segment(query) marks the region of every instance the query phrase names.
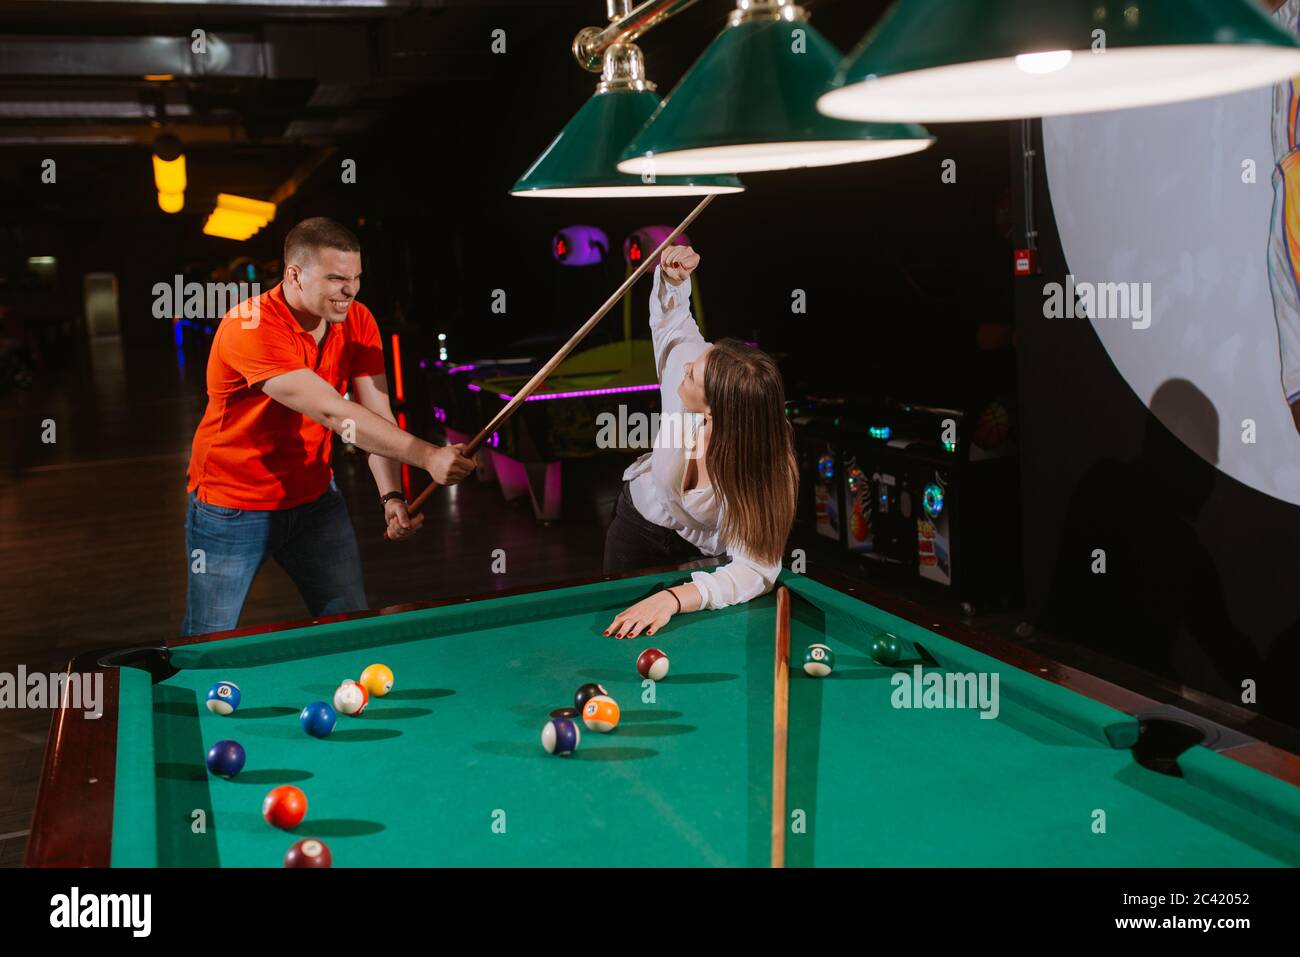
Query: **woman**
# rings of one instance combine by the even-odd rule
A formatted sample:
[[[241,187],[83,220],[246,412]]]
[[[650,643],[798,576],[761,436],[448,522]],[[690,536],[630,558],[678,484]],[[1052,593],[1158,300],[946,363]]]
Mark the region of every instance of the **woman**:
[[[661,426],[653,449],[628,468],[605,543],[605,573],[616,573],[726,553],[731,561],[713,573],[693,572],[690,581],[655,594],[620,613],[604,632],[622,639],[653,634],[675,614],[742,603],[770,591],[781,568],[782,554],[795,512],[798,478],[790,425],[785,416],[783,385],[775,363],[768,355],[730,338],[711,345],[704,340],[690,311],[690,276],[701,259],[692,248],[674,246],[665,250],[656,269],[650,304],[650,320],[655,358],[661,384]]]

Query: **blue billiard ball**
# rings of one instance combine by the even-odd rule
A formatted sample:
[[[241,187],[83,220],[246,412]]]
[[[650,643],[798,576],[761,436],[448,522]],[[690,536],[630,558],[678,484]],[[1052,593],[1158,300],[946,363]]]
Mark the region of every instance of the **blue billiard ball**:
[[[241,696],[238,686],[228,681],[219,681],[209,689],[207,694],[206,705],[211,712],[221,715],[230,715],[239,707]]]
[[[576,722],[566,717],[560,717],[549,720],[542,730],[541,738],[544,749],[551,754],[559,756],[569,756],[577,750],[580,742],[580,732]]]
[[[318,701],[310,704],[303,708],[300,714],[300,722],[303,729],[306,733],[318,738],[328,736],[334,728],[337,721],[337,714],[333,707],[325,702]]]
[[[238,742],[231,740],[220,740],[207,751],[206,764],[208,769],[211,773],[226,778],[232,778],[244,767],[246,760],[245,750]]]

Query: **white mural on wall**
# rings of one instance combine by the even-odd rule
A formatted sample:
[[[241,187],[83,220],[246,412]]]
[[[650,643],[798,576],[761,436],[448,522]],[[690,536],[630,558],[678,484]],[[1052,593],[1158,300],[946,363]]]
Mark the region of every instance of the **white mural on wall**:
[[[1053,206],[1069,271],[1081,287],[1121,284],[1150,292],[1149,315],[1099,317],[1102,309],[1089,310],[1090,321],[1119,372],[1148,407],[1163,383],[1184,379],[1206,396],[1217,412],[1218,443],[1197,434],[1207,426],[1202,405],[1160,404],[1153,410],[1170,430],[1231,477],[1279,499],[1300,505],[1300,149],[1297,88],[1291,83],[1232,96],[1153,108],[1044,119],[1044,158]],[[1295,31],[1300,0],[1289,0],[1276,15]]]

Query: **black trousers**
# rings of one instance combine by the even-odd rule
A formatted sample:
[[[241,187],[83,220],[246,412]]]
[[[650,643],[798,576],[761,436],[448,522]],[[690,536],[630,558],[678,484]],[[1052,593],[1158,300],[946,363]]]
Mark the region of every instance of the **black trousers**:
[[[684,539],[675,531],[650,522],[639,513],[632,500],[628,482],[624,483],[615,507],[612,522],[607,530],[604,554],[604,574],[619,574],[657,566],[685,563],[704,556],[701,550]]]

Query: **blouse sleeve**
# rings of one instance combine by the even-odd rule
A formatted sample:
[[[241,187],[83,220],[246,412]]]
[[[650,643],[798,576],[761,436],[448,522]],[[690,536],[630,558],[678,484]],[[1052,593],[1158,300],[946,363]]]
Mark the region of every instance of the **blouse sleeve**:
[[[680,378],[672,382],[671,370],[680,368],[700,355],[708,345],[701,334],[690,308],[692,287],[690,278],[675,286],[663,280],[659,267],[656,266],[650,300],[650,325],[657,373],[662,386],[675,397]]]
[[[729,563],[712,572],[694,572],[691,577],[703,597],[702,609],[718,609],[745,602],[765,594],[772,589],[781,571],[781,563],[767,564],[757,561],[741,552],[734,552]]]

